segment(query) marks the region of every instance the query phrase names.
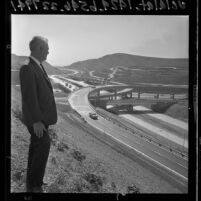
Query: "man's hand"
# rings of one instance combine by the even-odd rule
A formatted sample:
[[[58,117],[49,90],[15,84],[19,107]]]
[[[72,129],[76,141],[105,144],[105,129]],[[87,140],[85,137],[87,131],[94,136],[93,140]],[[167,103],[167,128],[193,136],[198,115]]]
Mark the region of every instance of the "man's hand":
[[[47,130],[42,122],[37,122],[33,124],[34,133],[35,133],[38,138],[42,137],[43,135],[43,131],[46,131]]]

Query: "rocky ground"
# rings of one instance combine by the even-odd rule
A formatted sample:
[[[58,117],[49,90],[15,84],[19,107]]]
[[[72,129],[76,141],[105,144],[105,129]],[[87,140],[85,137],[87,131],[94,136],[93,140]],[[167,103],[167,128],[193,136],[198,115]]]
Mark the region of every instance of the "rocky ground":
[[[124,195],[128,193],[183,193],[174,186],[172,186],[166,181],[155,174],[145,167],[117,152],[113,149],[102,142],[93,137],[87,129],[83,129],[84,122],[73,112],[68,104],[57,103],[57,108],[59,117],[56,125],[51,127],[49,132],[52,140],[52,144],[46,170],[45,179],[48,184],[44,190],[48,193],[119,193]],[[19,90],[12,86],[11,127],[11,192],[25,192],[26,169],[27,157],[29,142],[29,134],[26,128],[21,121],[21,107]]]

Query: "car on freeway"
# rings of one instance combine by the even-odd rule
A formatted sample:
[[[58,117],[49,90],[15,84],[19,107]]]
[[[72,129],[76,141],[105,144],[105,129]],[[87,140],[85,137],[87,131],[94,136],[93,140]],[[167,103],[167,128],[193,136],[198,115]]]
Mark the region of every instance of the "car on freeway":
[[[93,112],[89,113],[89,117],[95,120],[99,119],[98,118],[98,115],[95,113],[91,113]]]

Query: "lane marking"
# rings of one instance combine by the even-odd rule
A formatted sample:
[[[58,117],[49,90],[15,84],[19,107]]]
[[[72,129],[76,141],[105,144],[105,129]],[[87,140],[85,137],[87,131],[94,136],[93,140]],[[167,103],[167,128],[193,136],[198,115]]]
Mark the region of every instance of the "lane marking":
[[[188,167],[186,167],[179,163],[175,162],[176,163],[180,166],[186,169],[187,171],[188,169]]]
[[[161,156],[162,156],[166,157],[164,155],[156,151],[152,151]]]
[[[188,181],[188,178],[182,175],[174,170],[173,170],[170,168],[159,162],[147,155],[131,146],[127,144],[116,138],[112,135],[107,132],[106,132],[100,128],[96,126],[94,126],[90,121],[89,124],[90,124],[97,129],[113,138],[122,144],[123,144],[128,147],[136,151],[137,152],[150,160],[154,161],[154,162],[163,167],[167,169],[177,175],[181,177],[186,181]]]

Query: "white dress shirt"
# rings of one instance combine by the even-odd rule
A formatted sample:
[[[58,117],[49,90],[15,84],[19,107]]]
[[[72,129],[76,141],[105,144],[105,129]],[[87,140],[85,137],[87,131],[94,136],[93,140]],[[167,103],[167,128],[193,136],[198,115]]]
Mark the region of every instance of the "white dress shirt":
[[[42,66],[41,68],[41,64],[38,60],[38,58],[37,60],[34,56],[30,55],[30,59],[31,57],[41,69],[43,72]]]
[[[37,60],[39,59],[37,59],[31,55],[30,58],[32,58],[38,65],[38,67],[39,65],[41,69],[40,63],[41,62]]]

